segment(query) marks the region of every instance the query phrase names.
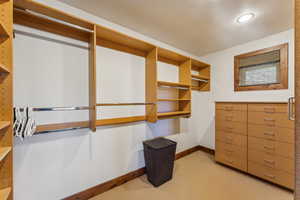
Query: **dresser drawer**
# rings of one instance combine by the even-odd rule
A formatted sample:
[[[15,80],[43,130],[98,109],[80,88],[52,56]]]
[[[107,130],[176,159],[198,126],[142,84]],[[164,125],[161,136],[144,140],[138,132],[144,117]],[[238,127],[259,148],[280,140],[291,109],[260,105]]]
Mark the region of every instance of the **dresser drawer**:
[[[247,135],[247,123],[243,122],[233,122],[227,121],[229,122],[223,121],[218,121],[217,119],[216,124],[216,130],[218,131],[222,131],[230,133],[234,133],[243,135]]]
[[[242,147],[247,148],[247,136],[240,135],[232,133],[229,133],[221,131],[216,131],[216,140],[223,143],[234,145]]]
[[[231,103],[216,103],[216,110],[234,111],[247,111],[247,104]]]
[[[262,125],[266,126],[277,127],[294,128],[294,121],[292,121],[288,119],[288,115],[285,113],[273,113],[255,112],[248,112],[248,120],[249,124],[255,124]]]
[[[273,155],[259,151],[250,149],[248,151],[248,160],[251,161],[252,161],[267,167],[276,169],[284,171],[291,174],[294,174],[294,160],[292,159],[276,155]]]
[[[215,159],[216,161],[227,165],[241,170],[246,172],[247,170],[247,159],[245,158],[238,157],[227,154],[223,152],[219,152],[217,151],[215,155]]]
[[[248,137],[248,149],[251,150],[255,150],[263,152],[268,153],[271,155],[277,155],[292,159],[294,159],[294,144],[292,144],[280,142],[268,140],[252,137]]]
[[[288,188],[293,189],[294,187],[294,175],[290,174],[280,170],[278,170],[264,166],[254,162],[250,161],[248,163],[248,173],[252,174],[259,177],[270,181]]]
[[[288,110],[288,105],[286,104],[249,104],[248,107],[248,111],[252,112],[256,112],[273,113],[288,113],[287,108]]]
[[[220,152],[224,154],[236,157],[243,158],[247,159],[247,146],[243,146],[245,147],[229,144],[223,142],[217,141],[216,144],[216,152]]]
[[[230,111],[220,110],[216,110],[216,119],[217,121],[234,122],[242,122],[246,123],[247,121],[247,112],[245,111]]]
[[[294,129],[289,128],[275,127],[261,125],[249,124],[248,127],[248,135],[251,136],[265,139],[277,141],[281,142],[294,143]]]

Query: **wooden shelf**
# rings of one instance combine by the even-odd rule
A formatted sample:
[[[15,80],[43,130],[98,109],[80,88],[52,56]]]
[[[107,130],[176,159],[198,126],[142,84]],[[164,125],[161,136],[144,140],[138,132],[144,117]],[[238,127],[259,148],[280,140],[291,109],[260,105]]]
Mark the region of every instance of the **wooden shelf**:
[[[10,122],[8,121],[0,121],[0,130],[1,130],[10,126]]]
[[[151,44],[146,42],[129,36],[124,34],[105,27],[98,25],[96,25],[96,27],[97,45],[116,50],[121,51],[139,56],[145,57],[147,56],[149,52],[150,52],[157,47]]]
[[[7,155],[11,150],[11,147],[1,147],[0,150],[0,161],[2,161]]]
[[[0,64],[0,73],[9,73],[9,71],[4,65]]]
[[[29,12],[18,9],[14,9],[13,12],[14,17],[13,19],[15,24],[19,24],[20,25],[29,27],[59,35],[70,38],[85,42],[89,42],[90,40],[91,34],[89,31],[78,28],[52,20],[48,18],[34,14],[34,13]]]
[[[9,37],[9,35],[3,23],[0,21],[0,40],[1,42],[5,40]]]
[[[175,87],[190,88],[190,85],[186,84],[178,83],[168,82],[162,81],[158,81],[158,86],[164,86]]]
[[[11,188],[9,187],[10,188],[1,189],[0,192],[0,199],[3,200],[7,200],[11,192]]]
[[[204,75],[198,75],[192,74],[192,78],[203,79],[204,80],[209,80],[210,78]],[[197,81],[196,79],[195,81]],[[195,79],[193,79],[193,80],[194,80]]]
[[[60,20],[64,21],[71,24],[86,28],[86,29],[93,30],[94,26],[94,24],[93,23],[88,21],[66,13],[59,10],[42,4],[35,1],[27,0],[14,0],[13,2],[15,7],[22,8],[25,10],[27,9],[46,16],[54,18]]]
[[[178,66],[183,63],[190,59],[189,58],[189,57],[184,56],[175,52],[165,49],[161,48],[158,48],[158,61],[164,62],[170,64]]]
[[[160,102],[165,101],[169,102],[176,101],[174,102],[179,101],[191,101],[191,99],[158,99],[158,101],[162,101]]]
[[[156,115],[160,118],[165,117],[177,116],[182,115],[188,115],[192,114],[188,111],[176,111],[174,112],[167,112],[159,113]]]
[[[210,65],[206,63],[193,59],[191,59],[192,61],[192,70],[197,70],[202,69],[208,67],[210,67]]]

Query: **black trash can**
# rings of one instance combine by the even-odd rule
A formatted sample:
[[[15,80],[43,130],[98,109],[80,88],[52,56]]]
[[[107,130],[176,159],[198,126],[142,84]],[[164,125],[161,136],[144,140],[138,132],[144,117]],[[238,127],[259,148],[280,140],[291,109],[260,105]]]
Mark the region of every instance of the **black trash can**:
[[[147,177],[149,182],[153,184],[156,188],[157,187],[168,181],[172,179],[175,156],[176,148],[177,143],[171,140],[163,138],[156,138],[156,139],[145,141],[143,143],[144,149],[144,153],[146,168]]]

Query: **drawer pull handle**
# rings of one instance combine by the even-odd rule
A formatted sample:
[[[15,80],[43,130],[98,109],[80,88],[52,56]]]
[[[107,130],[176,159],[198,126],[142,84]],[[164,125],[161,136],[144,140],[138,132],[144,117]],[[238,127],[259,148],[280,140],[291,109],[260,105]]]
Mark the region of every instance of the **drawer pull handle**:
[[[226,127],[226,129],[228,129],[232,130],[234,128],[232,127]]]
[[[225,152],[229,153],[233,153],[235,151],[231,150],[225,149]]]
[[[270,121],[274,122],[275,120],[271,118],[264,118],[264,121]]]
[[[233,106],[226,106],[225,109],[227,111],[232,111],[233,110]]]
[[[266,160],[265,158],[264,162],[270,164],[275,165],[275,161],[273,160]]]
[[[232,121],[233,120],[233,116],[225,116],[225,120],[228,121]]]
[[[274,147],[266,146],[264,146],[264,149],[270,150],[274,150]]]
[[[275,108],[268,107],[270,108],[266,107],[264,109],[265,114],[266,113],[274,113],[275,112]]]
[[[273,175],[270,175],[266,174],[264,175],[268,178],[274,179],[277,178]]]
[[[265,132],[264,135],[267,136],[274,136],[276,135],[272,132]]]

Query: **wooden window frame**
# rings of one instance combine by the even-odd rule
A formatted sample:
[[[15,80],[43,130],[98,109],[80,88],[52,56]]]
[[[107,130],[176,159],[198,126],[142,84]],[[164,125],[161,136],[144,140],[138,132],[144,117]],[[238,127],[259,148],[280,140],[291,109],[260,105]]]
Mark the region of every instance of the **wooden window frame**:
[[[284,89],[288,89],[288,43],[284,43],[286,44],[283,44],[255,51],[239,55],[234,57],[234,91],[241,91],[262,90],[271,90]],[[266,84],[251,86],[240,86],[239,84],[240,80],[239,79],[240,69],[239,65],[240,59],[241,59],[254,56],[271,52],[276,50],[280,50],[280,83],[270,84]]]

